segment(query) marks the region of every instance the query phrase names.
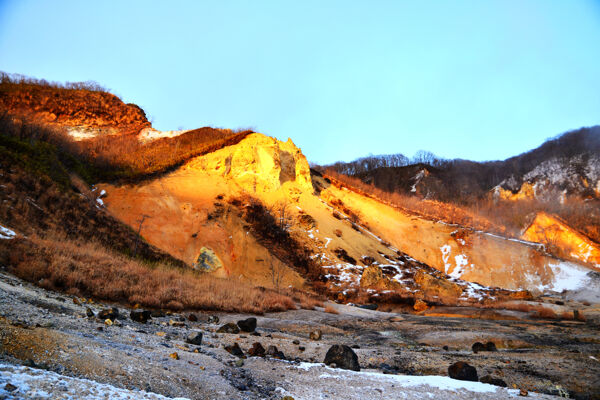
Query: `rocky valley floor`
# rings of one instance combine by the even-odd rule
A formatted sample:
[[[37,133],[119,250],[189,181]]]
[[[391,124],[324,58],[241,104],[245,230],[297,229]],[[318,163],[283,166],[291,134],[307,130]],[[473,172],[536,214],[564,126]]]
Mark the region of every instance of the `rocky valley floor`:
[[[217,333],[222,325],[251,317],[247,315],[195,312],[191,322],[188,313],[157,316],[144,323],[131,321],[129,309],[118,306],[120,317],[111,324],[86,314],[87,308],[96,313],[113,305],[92,303],[40,289],[0,272],[0,399],[41,398],[87,398],[160,399],[164,396],[194,399],[282,399],[288,396],[295,399],[390,398],[418,399],[422,398],[501,399],[519,396],[527,391],[529,397],[544,398],[565,397],[587,399],[600,398],[600,338],[598,327],[590,323],[570,321],[493,320],[439,317],[387,313],[333,304],[338,313],[325,313],[322,309],[289,311],[258,316],[255,333]],[[359,372],[328,367],[322,363],[329,348],[335,344],[348,345],[354,349],[361,367]],[[465,361],[476,368],[479,378],[488,377],[506,382],[507,388],[476,382],[454,380],[448,377],[448,367],[458,361]],[[498,350],[472,352],[473,343],[492,341]],[[267,357],[249,356],[248,351],[258,341],[267,351]],[[203,332],[202,345],[189,344],[187,339],[192,332]],[[225,348],[236,344],[242,349],[245,359],[232,355]],[[310,333],[319,330],[323,338],[311,341]]]

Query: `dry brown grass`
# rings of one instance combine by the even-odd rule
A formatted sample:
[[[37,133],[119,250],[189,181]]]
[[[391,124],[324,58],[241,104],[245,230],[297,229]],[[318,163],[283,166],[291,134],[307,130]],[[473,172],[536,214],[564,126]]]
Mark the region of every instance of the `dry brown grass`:
[[[231,312],[245,312],[258,314],[271,311],[282,311],[296,308],[294,302],[290,297],[265,289],[252,287],[233,279],[218,279],[189,270],[171,267],[163,264],[148,266],[119,254],[108,250],[97,243],[71,240],[60,236],[44,239],[34,235],[27,239],[0,240],[0,262],[8,266],[13,274],[47,289],[61,291],[78,296],[92,297],[99,300],[141,305],[150,308],[162,308],[174,310],[215,310]]]
[[[339,314],[339,311],[330,305],[327,305],[324,310],[324,312],[334,314]]]
[[[317,307],[323,307],[323,301],[315,295],[293,288],[288,288],[279,292],[289,297],[299,305],[301,309],[313,310]]]

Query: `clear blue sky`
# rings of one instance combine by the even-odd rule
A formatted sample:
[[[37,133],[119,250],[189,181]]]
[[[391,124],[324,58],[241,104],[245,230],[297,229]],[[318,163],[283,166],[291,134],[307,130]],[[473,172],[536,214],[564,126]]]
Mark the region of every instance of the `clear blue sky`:
[[[502,159],[535,147],[547,138],[568,130],[600,123],[600,2],[583,0],[363,1],[58,1],[0,1],[0,70],[56,81],[96,80],[126,100],[144,107],[157,129],[193,128],[207,125],[232,128],[249,127],[284,140],[291,137],[312,162],[325,163],[373,154],[400,152],[409,155],[422,148],[444,157],[480,160]]]

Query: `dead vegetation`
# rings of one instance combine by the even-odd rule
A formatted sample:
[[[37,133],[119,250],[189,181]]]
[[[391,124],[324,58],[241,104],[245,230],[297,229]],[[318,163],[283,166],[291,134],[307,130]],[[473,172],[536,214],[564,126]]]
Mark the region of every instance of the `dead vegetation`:
[[[65,292],[72,295],[90,297],[100,300],[140,305],[148,308],[178,310],[210,310],[232,312],[260,313],[295,309],[294,300],[286,295],[262,288],[255,288],[233,279],[220,279],[164,264],[147,265],[110,250],[93,241],[73,240],[57,234],[43,238],[33,235],[27,239],[22,238],[0,241],[0,263],[7,266],[10,272],[21,278],[47,289]]]

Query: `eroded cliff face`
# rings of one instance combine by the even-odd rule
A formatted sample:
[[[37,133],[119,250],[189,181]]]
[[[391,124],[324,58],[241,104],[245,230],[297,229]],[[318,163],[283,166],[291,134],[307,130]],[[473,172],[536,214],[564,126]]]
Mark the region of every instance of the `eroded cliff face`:
[[[544,212],[540,212],[536,216],[534,220],[524,232],[522,238],[529,241],[543,243],[548,250],[557,256],[564,258],[580,261],[600,270],[600,247],[595,243],[584,235],[571,228],[563,222],[557,218]]]
[[[313,191],[309,165],[305,157],[289,138],[287,142],[282,142],[270,137],[256,133],[250,135],[235,146],[225,148],[194,160],[184,166],[183,171],[201,171],[219,176],[231,181],[244,190],[256,193],[268,194],[284,187],[297,191],[310,193]]]

